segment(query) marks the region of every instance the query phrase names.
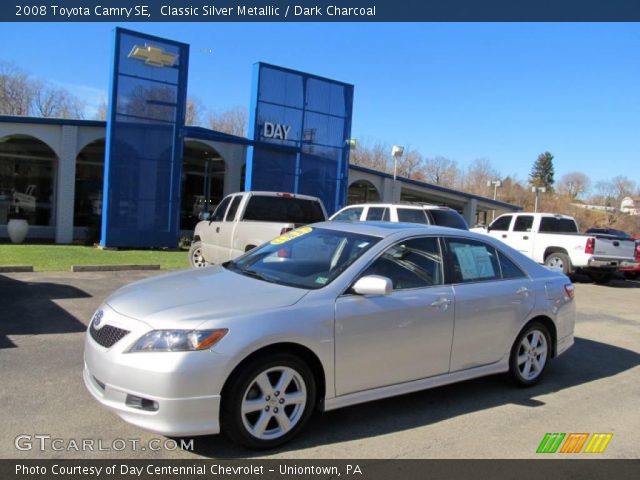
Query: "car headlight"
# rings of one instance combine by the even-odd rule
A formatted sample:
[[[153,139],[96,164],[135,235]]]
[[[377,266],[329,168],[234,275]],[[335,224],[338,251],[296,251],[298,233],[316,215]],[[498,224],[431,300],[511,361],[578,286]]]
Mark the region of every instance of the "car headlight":
[[[168,352],[205,350],[210,348],[221,340],[227,333],[229,329],[215,329],[213,330],[156,330],[149,332],[141,337],[127,352],[129,353],[140,352]]]

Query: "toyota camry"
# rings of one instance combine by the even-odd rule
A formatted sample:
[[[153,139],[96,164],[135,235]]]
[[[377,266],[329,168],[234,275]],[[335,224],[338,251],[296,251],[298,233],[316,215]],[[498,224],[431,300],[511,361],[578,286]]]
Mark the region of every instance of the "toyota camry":
[[[518,386],[531,386],[541,379],[550,361],[573,345],[575,314],[574,287],[566,276],[539,265],[497,240],[462,230],[412,224],[325,222],[290,231],[228,263],[151,278],[125,286],[106,299],[91,319],[86,338],[84,382],[95,399],[130,423],[163,435],[184,436],[223,433],[249,448],[272,448],[296,436],[312,414],[492,374],[507,373]]]

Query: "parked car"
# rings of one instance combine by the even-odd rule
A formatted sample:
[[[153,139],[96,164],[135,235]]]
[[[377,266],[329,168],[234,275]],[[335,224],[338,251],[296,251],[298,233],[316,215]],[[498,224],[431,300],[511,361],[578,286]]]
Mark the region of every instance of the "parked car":
[[[344,221],[383,221],[428,224],[450,227],[464,230],[468,230],[468,226],[464,218],[456,211],[448,207],[435,205],[404,203],[397,204],[389,203],[372,203],[370,204],[357,204],[348,206],[335,213],[329,220]]]
[[[567,275],[580,271],[586,273],[597,283],[608,283],[619,268],[633,267],[637,265],[635,258],[635,245],[633,239],[613,238],[609,235],[597,234],[580,234],[577,223],[573,217],[550,213],[519,213],[500,215],[489,227],[471,230],[487,234],[498,239],[539,263],[558,269]]]
[[[213,264],[226,262],[266,242],[276,236],[299,226],[326,220],[326,212],[321,200],[315,197],[288,193],[264,192],[240,192],[225,197],[209,217],[196,225],[192,242],[189,252],[189,260],[192,267],[198,268]]]
[[[575,304],[573,286],[567,277],[538,264],[495,239],[465,231],[412,224],[373,222],[325,222],[292,230],[230,262],[204,269],[189,270],[148,279],[120,288],[100,306],[90,323],[85,343],[84,383],[95,399],[128,422],[160,434],[182,436],[223,433],[249,448],[269,448],[282,444],[297,434],[315,409],[326,411],[487,375],[508,372],[518,386],[531,386],[541,379],[550,361],[564,352],[574,343]]]
[[[640,235],[636,235],[632,237],[635,241],[635,259],[637,263],[636,265],[631,267],[621,268],[620,271],[624,274],[627,279],[632,280],[637,280],[640,276]]]

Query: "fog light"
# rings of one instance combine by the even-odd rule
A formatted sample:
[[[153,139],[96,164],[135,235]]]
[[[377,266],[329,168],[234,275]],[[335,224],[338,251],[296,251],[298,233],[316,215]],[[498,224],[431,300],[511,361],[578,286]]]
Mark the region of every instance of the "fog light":
[[[155,401],[147,399],[132,395],[127,395],[125,402],[126,405],[130,407],[139,409],[147,411],[157,411],[159,407],[158,403]]]

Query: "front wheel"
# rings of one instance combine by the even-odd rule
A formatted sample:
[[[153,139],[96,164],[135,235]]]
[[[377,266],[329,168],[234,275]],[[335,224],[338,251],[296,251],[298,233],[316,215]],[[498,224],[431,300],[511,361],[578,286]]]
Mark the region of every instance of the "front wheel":
[[[202,241],[194,241],[191,245],[189,252],[189,263],[192,268],[202,268],[208,266],[209,264],[205,259],[203,255],[202,248]]]
[[[297,357],[289,354],[279,354],[268,357],[259,358],[242,368],[235,378],[229,379],[232,383],[223,391],[221,415],[222,431],[237,443],[252,449],[264,449],[273,448],[286,442],[295,436],[302,428],[312,413],[316,396],[316,387],[313,374],[307,364]]]
[[[515,383],[521,386],[527,387],[536,384],[540,379],[544,372],[551,354],[551,341],[549,332],[546,326],[538,322],[533,322],[518,336],[512,348],[510,359],[510,374]]]

